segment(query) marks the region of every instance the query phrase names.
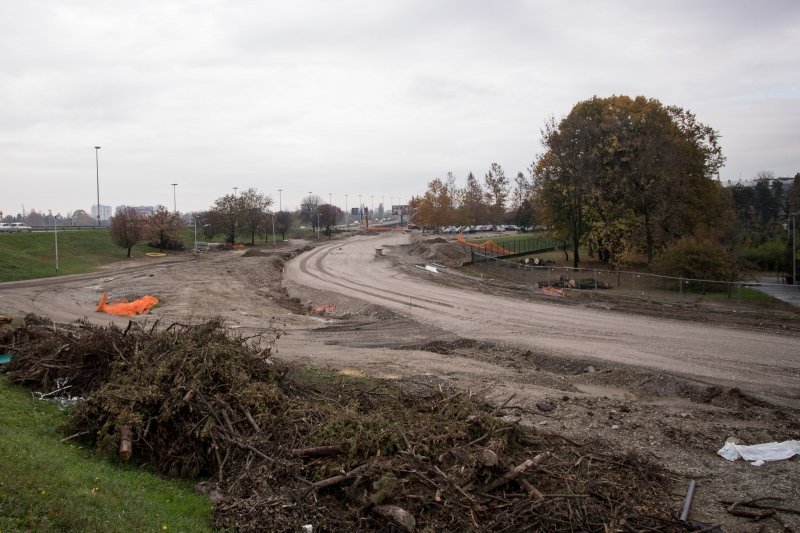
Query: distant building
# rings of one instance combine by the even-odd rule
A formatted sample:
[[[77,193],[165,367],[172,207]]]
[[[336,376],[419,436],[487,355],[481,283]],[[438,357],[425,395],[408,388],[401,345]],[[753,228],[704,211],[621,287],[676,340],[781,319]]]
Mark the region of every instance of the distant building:
[[[112,214],[112,210],[111,206],[104,205],[100,204],[99,207],[99,214],[100,220],[110,220]],[[98,216],[98,208],[97,204],[91,206],[91,217],[96,220]]]
[[[129,207],[134,209],[138,215],[145,217],[152,215],[155,211],[155,206],[131,206],[121,205],[117,207],[117,212],[118,212]]]

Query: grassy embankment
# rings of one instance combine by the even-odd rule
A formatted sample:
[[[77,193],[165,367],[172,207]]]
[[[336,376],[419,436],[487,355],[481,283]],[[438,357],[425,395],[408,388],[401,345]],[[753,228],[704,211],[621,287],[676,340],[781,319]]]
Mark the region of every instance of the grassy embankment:
[[[193,491],[188,482],[164,480],[142,469],[115,463],[92,456],[92,452],[72,442],[61,443],[58,428],[68,415],[52,403],[34,400],[27,389],[10,385],[0,375],[0,473],[0,531],[210,531],[211,502]]]
[[[60,275],[90,272],[110,263],[126,260],[127,250],[116,246],[112,243],[107,229],[96,230],[58,231],[59,269],[56,273],[55,246],[55,238],[52,232],[0,234],[0,282],[40,278]],[[144,240],[132,248],[132,257],[140,257],[149,252],[159,252],[156,248],[149,247]],[[181,236],[187,251],[194,246],[194,232],[192,227],[182,230]],[[273,248],[271,233],[264,242],[264,236],[257,236],[255,247]],[[294,230],[286,234],[288,238],[309,238],[309,231]],[[240,235],[236,242],[250,243],[250,239]],[[222,234],[214,236],[213,242],[222,242],[224,238]],[[203,240],[208,238],[198,234],[198,240]],[[282,246],[279,234],[277,247]],[[166,251],[169,254],[183,253]]]
[[[12,281],[53,276],[57,275],[55,267],[55,247],[53,232],[36,232],[34,233],[0,234],[0,281]],[[105,264],[126,259],[127,250],[116,246],[111,241],[107,229],[66,231],[58,233],[59,274],[74,274],[92,271]],[[133,254],[140,257],[145,253],[154,250],[141,243],[132,250]]]

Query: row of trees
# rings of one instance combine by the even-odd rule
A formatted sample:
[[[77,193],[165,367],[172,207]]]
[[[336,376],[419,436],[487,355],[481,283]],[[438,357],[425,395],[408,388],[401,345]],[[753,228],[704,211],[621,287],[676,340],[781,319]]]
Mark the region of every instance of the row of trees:
[[[218,198],[208,210],[194,214],[194,223],[205,238],[212,240],[215,235],[223,234],[225,242],[233,243],[241,236],[246,236],[253,245],[258,235],[266,237],[274,232],[280,234],[282,240],[286,238],[286,234],[297,220],[308,222],[314,230],[320,226],[329,237],[342,214],[338,207],[322,203],[318,196],[310,195],[304,199],[300,209],[295,213],[284,211],[273,213],[269,208],[274,204],[270,197],[250,188],[238,194],[228,194]],[[143,215],[133,208],[119,208],[110,222],[111,236],[114,243],[128,250],[128,258],[134,245],[144,239],[149,239],[153,245],[162,248],[181,248],[180,230],[186,227],[186,222],[180,213],[171,213],[159,205],[156,212],[148,216]]]
[[[452,225],[465,226],[488,224],[514,223],[523,227],[528,227],[536,222],[532,183],[522,172],[518,172],[512,184],[507,177],[501,165],[493,162],[490,168],[485,174],[481,183],[471,171],[467,176],[465,186],[458,188],[454,174],[449,172],[445,179],[436,178],[429,182],[427,189],[422,195],[412,197],[409,203],[416,224],[426,227],[439,227]]]
[[[424,194],[411,198],[415,223],[434,227],[509,222],[523,226],[546,224],[571,245],[573,266],[578,267],[584,247],[604,261],[615,266],[645,257],[649,267],[676,262],[671,259],[657,264],[656,257],[672,249],[680,257],[696,256],[699,249],[718,256],[723,250],[730,257],[713,259],[718,266],[731,258],[734,245],[742,241],[741,227],[772,225],[773,229],[787,220],[787,213],[800,211],[800,173],[788,193],[771,173],[760,173],[752,187],[738,185],[723,187],[717,176],[725,160],[719,142],[719,133],[698,121],[692,112],[643,97],[614,96],[580,101],[563,120],[550,119],[541,131],[544,153],[537,156],[525,175],[520,171],[511,183],[498,163],[493,163],[481,182],[470,172],[463,187],[458,187],[453,175],[431,181]]]
[[[787,214],[797,212],[800,208],[800,173],[796,174],[792,182],[787,184],[776,178],[772,171],[761,171],[755,177],[752,184],[737,183],[730,187],[739,226],[742,231],[746,233],[749,239],[760,242],[775,236],[776,228],[786,220]]]

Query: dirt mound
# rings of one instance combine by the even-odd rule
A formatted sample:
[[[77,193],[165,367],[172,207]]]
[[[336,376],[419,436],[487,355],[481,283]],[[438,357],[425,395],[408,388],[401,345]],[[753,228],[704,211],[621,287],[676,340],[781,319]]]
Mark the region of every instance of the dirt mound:
[[[241,257],[265,257],[271,255],[257,249],[249,249],[242,254],[241,253]]]
[[[425,261],[437,263],[452,267],[458,267],[470,260],[471,256],[468,248],[454,241],[449,241],[439,237],[419,239],[407,246],[410,254],[422,257]]]

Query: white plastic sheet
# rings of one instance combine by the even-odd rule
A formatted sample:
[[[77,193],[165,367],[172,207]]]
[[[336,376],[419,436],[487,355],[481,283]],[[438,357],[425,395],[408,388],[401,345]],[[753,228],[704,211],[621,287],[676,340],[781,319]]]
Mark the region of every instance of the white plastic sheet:
[[[752,445],[741,445],[727,442],[717,453],[724,458],[730,461],[734,461],[740,458],[749,461],[755,466],[760,466],[767,462],[788,459],[795,455],[800,455],[800,441],[796,440],[791,440],[778,443],[774,442]]]

